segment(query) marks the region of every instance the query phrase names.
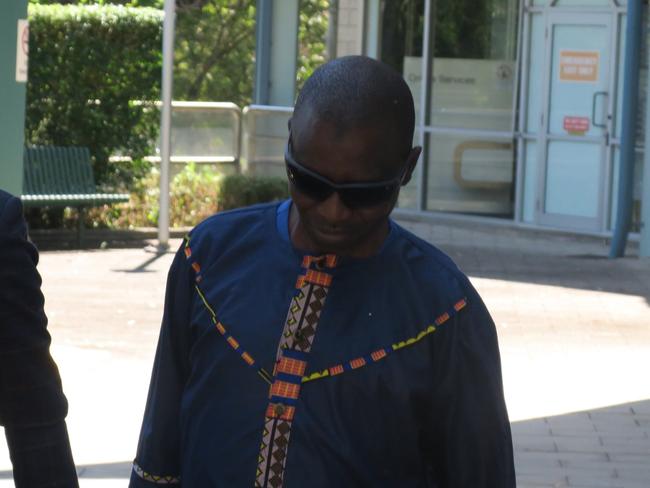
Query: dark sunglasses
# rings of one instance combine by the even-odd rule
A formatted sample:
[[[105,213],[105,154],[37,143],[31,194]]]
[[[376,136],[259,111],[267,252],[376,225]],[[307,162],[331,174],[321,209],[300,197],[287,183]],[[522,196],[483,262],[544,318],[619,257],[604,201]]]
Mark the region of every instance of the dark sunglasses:
[[[367,207],[381,204],[389,201],[401,185],[406,171],[406,167],[398,177],[390,180],[370,182],[346,183],[338,184],[319,174],[310,170],[295,160],[292,154],[291,138],[290,137],[285,152],[285,159],[287,175],[292,185],[303,194],[317,201],[325,201],[332,193],[337,192],[343,203],[349,208]]]

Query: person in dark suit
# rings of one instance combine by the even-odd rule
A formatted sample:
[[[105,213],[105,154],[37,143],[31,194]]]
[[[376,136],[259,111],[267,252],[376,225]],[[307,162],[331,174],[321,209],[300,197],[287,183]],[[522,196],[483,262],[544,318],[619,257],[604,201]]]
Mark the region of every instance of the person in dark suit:
[[[50,336],[46,328],[47,318],[44,312],[44,298],[41,292],[41,278],[37,270],[38,252],[27,236],[27,229],[20,200],[0,189],[0,424],[4,426],[13,468],[14,480],[17,488],[55,487],[70,488],[79,487],[65,421],[68,405],[64,395],[58,370],[49,352]]]

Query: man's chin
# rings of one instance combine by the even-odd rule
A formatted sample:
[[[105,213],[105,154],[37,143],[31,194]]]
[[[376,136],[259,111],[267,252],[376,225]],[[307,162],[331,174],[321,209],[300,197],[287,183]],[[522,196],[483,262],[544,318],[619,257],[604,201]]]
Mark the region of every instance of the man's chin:
[[[328,253],[340,255],[346,255],[354,252],[355,245],[358,241],[357,236],[352,235],[348,232],[323,230],[319,229],[315,229],[310,232],[312,240],[320,253]]]

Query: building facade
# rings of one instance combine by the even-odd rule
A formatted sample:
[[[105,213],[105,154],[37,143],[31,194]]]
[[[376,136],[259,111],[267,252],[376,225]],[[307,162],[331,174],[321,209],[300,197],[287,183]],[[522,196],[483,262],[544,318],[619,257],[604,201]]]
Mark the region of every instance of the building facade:
[[[621,111],[626,15],[625,0],[338,0],[338,56],[362,53],[384,61],[402,73],[414,93],[417,115],[416,143],[425,147],[417,176],[401,195],[399,207],[424,212],[450,212],[513,220],[520,224],[607,235],[613,230],[616,211],[621,135]],[[647,81],[647,36],[644,30],[642,47],[632,232],[640,231]]]

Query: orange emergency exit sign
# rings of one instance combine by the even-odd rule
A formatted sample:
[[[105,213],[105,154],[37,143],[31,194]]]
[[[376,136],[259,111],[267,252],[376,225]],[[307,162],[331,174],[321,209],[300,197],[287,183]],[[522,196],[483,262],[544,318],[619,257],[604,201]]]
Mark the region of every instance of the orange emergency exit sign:
[[[588,51],[566,50],[560,50],[559,80],[563,81],[574,82],[594,82],[598,81],[599,73],[599,51]]]

